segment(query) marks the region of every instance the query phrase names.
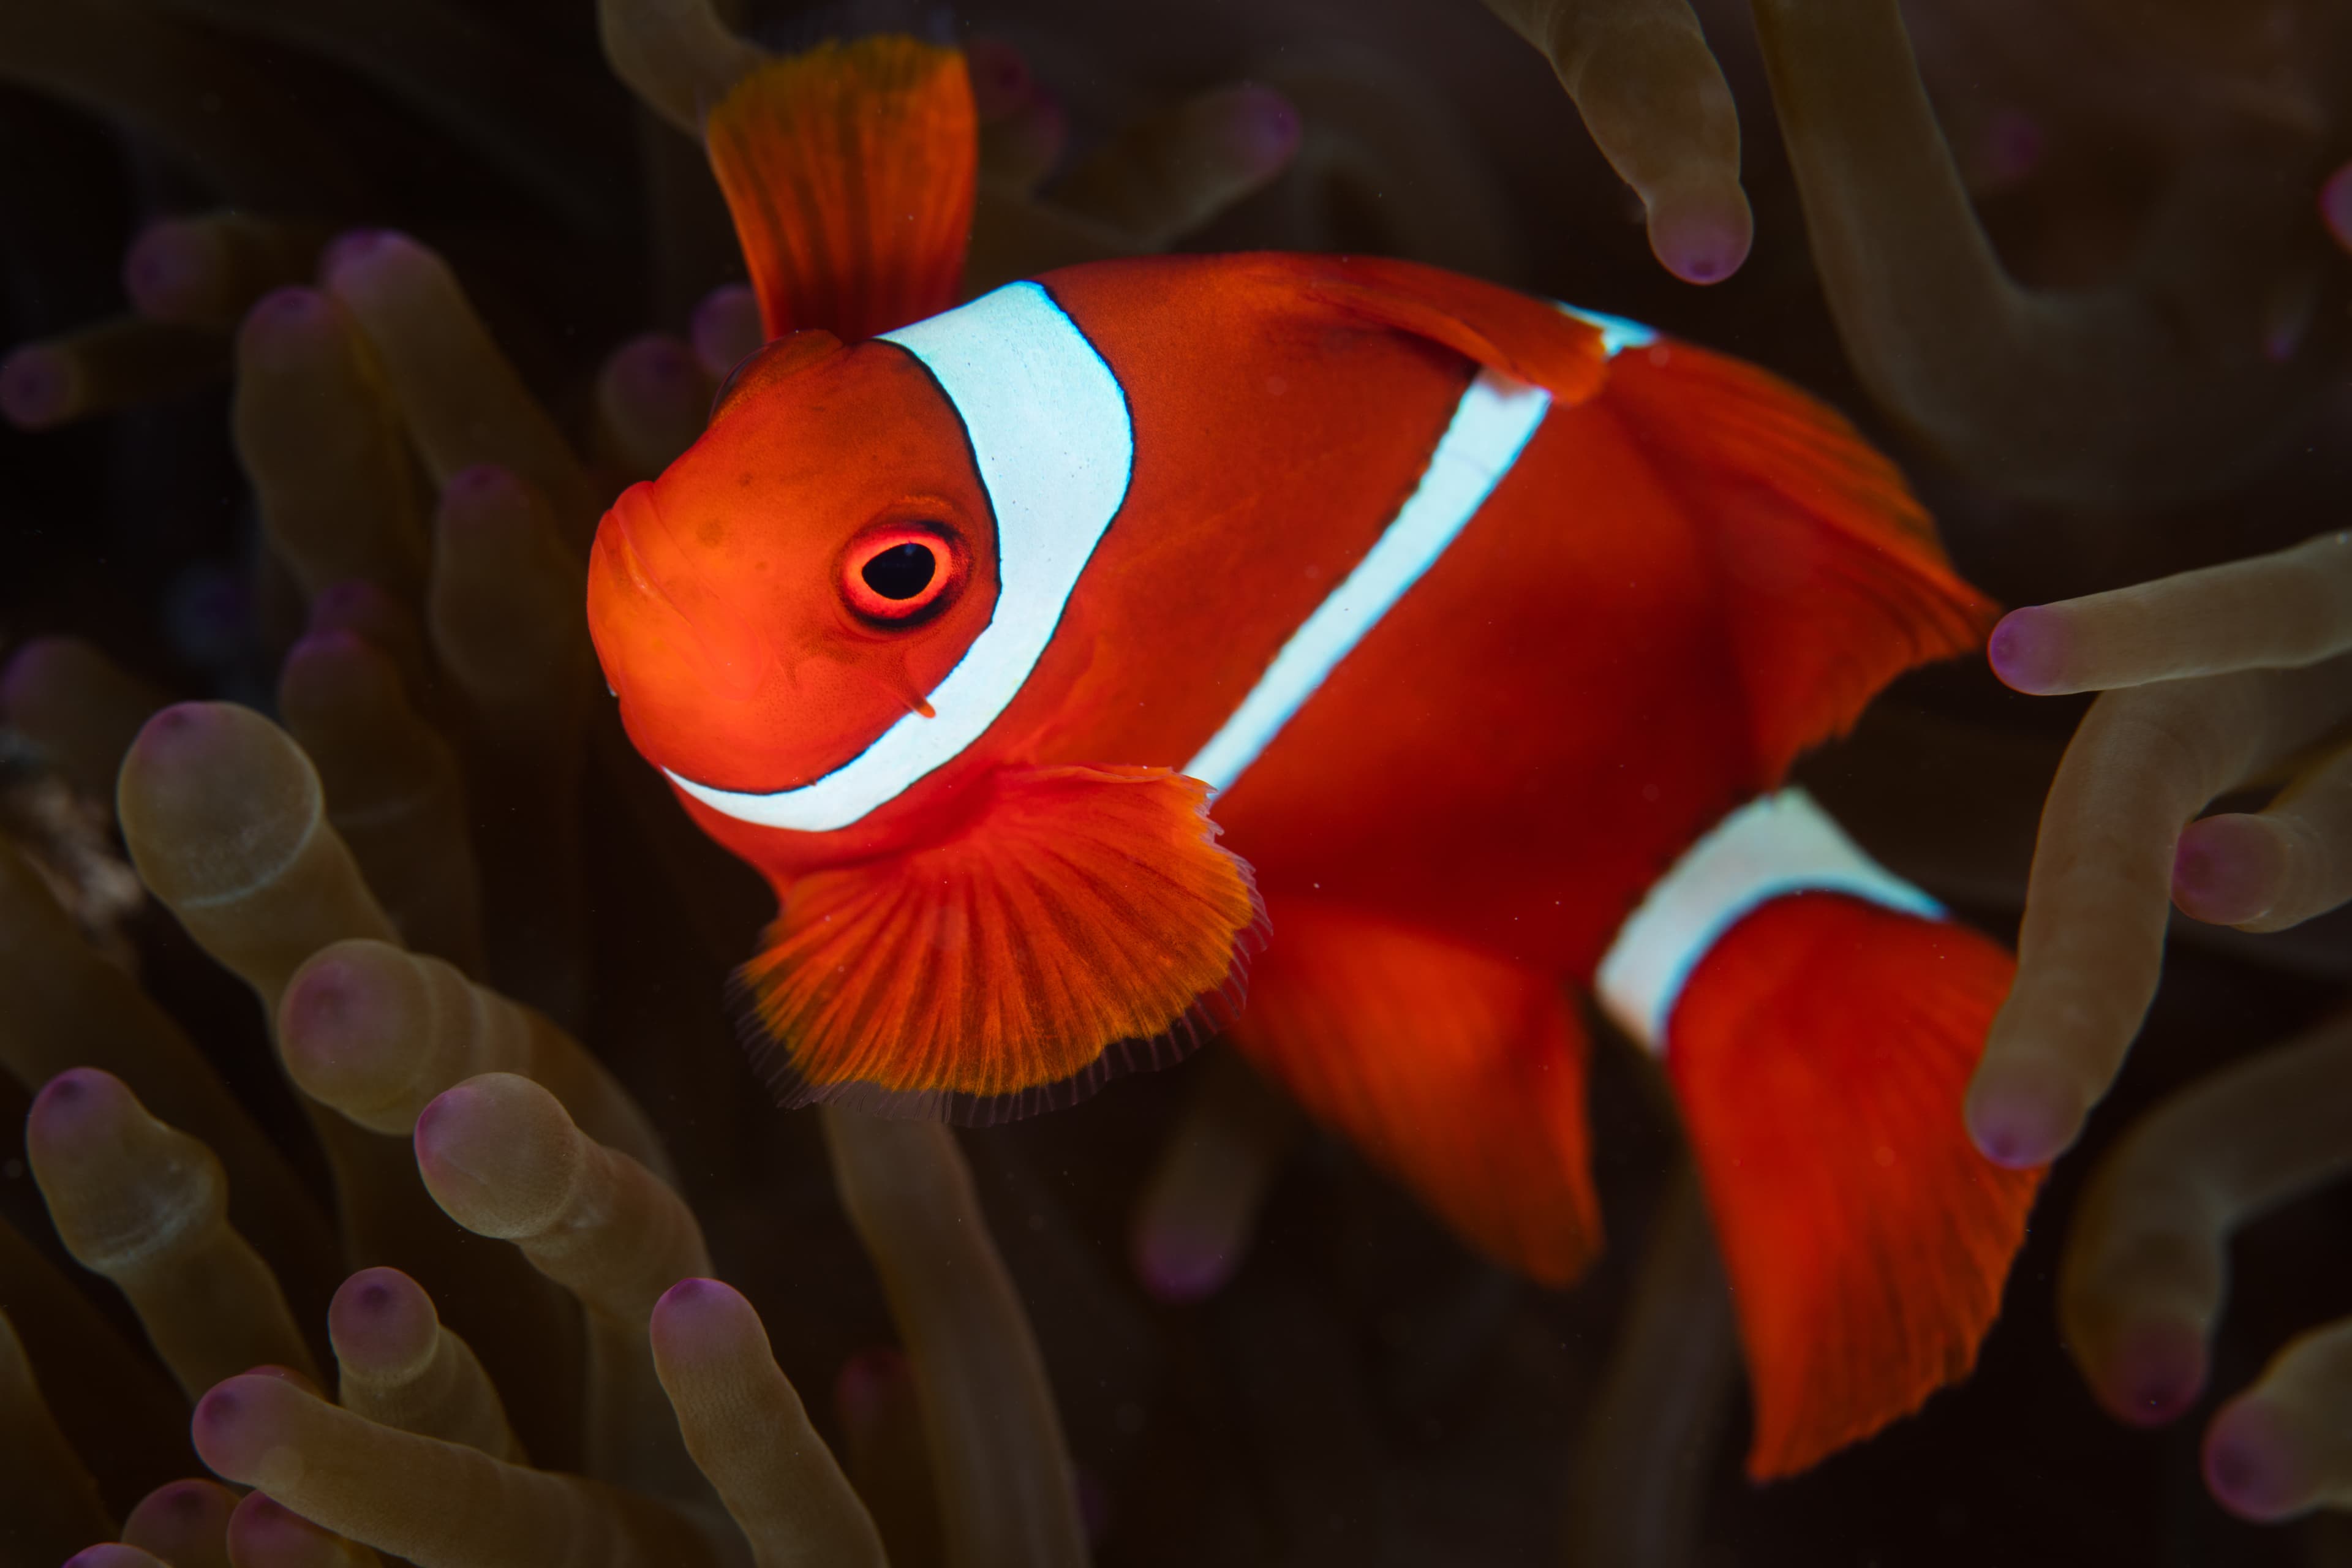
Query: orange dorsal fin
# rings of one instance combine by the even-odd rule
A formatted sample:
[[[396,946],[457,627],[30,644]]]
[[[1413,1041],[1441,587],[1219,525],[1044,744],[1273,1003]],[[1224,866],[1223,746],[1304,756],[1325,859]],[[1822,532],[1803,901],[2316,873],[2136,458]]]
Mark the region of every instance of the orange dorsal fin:
[[[2041,1174],[1995,1167],[1969,1144],[1960,1114],[1964,1089],[2015,967],[2008,953],[1972,931],[1831,893],[1804,893],[1766,902],[1730,929],[1696,965],[1668,1021],[1666,1060],[1727,1266],[1753,1393],[1755,1427],[1748,1470],[1759,1479],[1791,1474],[1916,1409],[1936,1390],[1966,1376],[1997,1310]]]
[[[1381,257],[1272,257],[1269,261],[1294,268],[1306,297],[1360,321],[1412,333],[1436,342],[1487,368],[1544,388],[1563,406],[1580,403],[1597,394],[1607,376],[1609,362],[1601,331],[1549,303],[1503,286],[1417,263]]]
[[[1478,950],[1369,916],[1309,902],[1279,902],[1270,909],[1276,936],[1254,968],[1249,1007],[1228,1033],[1233,1043],[1322,1121],[1343,1131],[1477,1249],[1545,1284],[1566,1285],[1598,1253],[1601,1230],[1589,1168],[1583,1036],[1558,985],[1541,973]]]
[[[1979,647],[1997,608],[1955,574],[1937,541],[1932,522],[1892,462],[1867,445],[1842,416],[1766,371],[1679,342],[1663,340],[1613,358],[1601,404],[1617,412],[1707,539],[1720,573],[1724,608],[1759,756],[1775,781],[1803,749],[1848,728],[1873,695],[1902,670]]]
[[[854,342],[936,313],[954,302],[971,225],[977,168],[977,128],[971,89],[961,52],[901,36],[876,36],[774,59],[741,79],[704,121],[708,153],[730,207],[771,340],[790,331],[816,328]]]
[[[927,847],[804,876],[788,888],[759,954],[741,971],[755,1049],[786,1104],[835,1101],[887,1115],[938,1115],[966,1123],[997,1121],[1070,1102],[1122,1070],[1167,1065],[1238,1012],[1248,959],[1263,942],[1264,916],[1247,865],[1221,847],[1206,811],[1207,786],[1164,769],[1061,766],[1003,769],[981,784],[991,795],[945,839]]]

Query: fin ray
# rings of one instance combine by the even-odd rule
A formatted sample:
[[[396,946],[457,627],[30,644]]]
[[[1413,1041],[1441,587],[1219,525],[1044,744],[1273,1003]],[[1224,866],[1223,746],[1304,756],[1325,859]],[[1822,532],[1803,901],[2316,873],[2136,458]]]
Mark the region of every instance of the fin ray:
[[[735,223],[770,341],[801,329],[822,329],[846,342],[859,341],[935,314],[954,303],[977,190],[977,122],[961,53],[902,36],[875,36],[773,59],[744,78],[705,120],[705,146]]]
[[[1202,784],[1163,769],[1067,766],[1004,769],[981,785],[993,793],[972,818],[940,843],[804,876],[787,889],[761,953],[739,973],[746,1036],[786,1104],[836,1101],[888,1115],[941,1115],[965,1122],[997,1121],[1081,1099],[1118,1072],[1167,1064],[1234,1014],[1248,960],[1264,940],[1265,918],[1247,865],[1218,846]]]

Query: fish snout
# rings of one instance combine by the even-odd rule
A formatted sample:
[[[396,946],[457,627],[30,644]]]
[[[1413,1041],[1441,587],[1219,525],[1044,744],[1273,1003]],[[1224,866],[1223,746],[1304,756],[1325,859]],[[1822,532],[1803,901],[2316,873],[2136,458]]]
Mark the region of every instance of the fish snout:
[[[683,697],[697,693],[740,701],[754,699],[782,675],[781,663],[754,605],[744,602],[740,583],[731,593],[727,574],[702,562],[666,522],[652,481],[640,481],[621,493],[599,524],[591,556],[589,599],[591,629],[610,685],[628,701],[672,689]]]

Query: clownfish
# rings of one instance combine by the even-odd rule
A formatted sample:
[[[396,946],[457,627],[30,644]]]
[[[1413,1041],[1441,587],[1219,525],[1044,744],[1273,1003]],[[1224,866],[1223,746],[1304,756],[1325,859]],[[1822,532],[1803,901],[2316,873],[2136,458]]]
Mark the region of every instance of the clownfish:
[[[724,388],[700,441],[603,518],[588,579],[591,629],[626,731],[705,832],[768,878],[780,909],[740,980],[763,1061],[783,1099],[980,1121],[1074,1101],[1118,1071],[1163,1064],[1213,1033],[1386,1167],[1472,1245],[1540,1282],[1570,1282],[1600,1247],[1584,1098],[1583,994],[1664,1064],[1725,1256],[1755,1396],[1754,1475],[1785,1475],[1884,1426],[1967,1371],[1995,1313],[2038,1178],[1986,1163],[1962,1131],[1960,1100],[2013,961],[1863,853],[1784,775],[1903,669],[1978,647],[1995,612],[1951,568],[1899,473],[1835,414],[1767,373],[1643,328],[1406,261],[1280,254],[1150,258],[1077,265],[950,305],[971,207],[970,94],[956,54],[892,38],[776,61],[712,112],[707,137],[774,336]]]

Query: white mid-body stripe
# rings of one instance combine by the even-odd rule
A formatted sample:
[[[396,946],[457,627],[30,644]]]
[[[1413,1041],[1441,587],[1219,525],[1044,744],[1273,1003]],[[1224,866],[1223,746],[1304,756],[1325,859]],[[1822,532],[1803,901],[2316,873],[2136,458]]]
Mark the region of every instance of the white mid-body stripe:
[[[1222,791],[1243,773],[1337,666],[1439,559],[1510,469],[1544,417],[1552,400],[1544,390],[1483,370],[1465,391],[1416,489],[1366,555],[1286,641],[1249,694],[1183,771]]]
[[[1133,426],[1122,389],[1098,353],[1043,288],[1026,281],[1007,286],[946,313],[883,335],[924,363],[961,417],[996,523],[999,589],[991,620],[929,698],[936,717],[904,716],[852,761],[803,786],[768,794],[731,793],[669,775],[688,794],[731,817],[768,826],[818,833],[849,826],[962,752],[995,721],[1021,689],[1049,643],[1079,576],[1125,500],[1133,462]]]
[[[1135,453],[1131,416],[1116,377],[1090,342],[1038,284],[1017,283],[882,338],[907,349],[929,368],[962,418],[997,523],[1000,593],[991,621],[929,698],[936,717],[904,716],[852,761],[804,786],[765,794],[724,791],[670,773],[682,791],[731,817],[763,826],[817,833],[848,826],[961,753],[1003,714],[1043,655],[1078,578],[1126,497]],[[1256,684],[1184,771],[1222,791],[1237,780],[1358,643],[1441,557],[1510,469],[1550,408],[1549,393],[1483,369],[1465,391],[1416,489],[1365,557],[1289,637]],[[1656,332],[1637,322],[1560,304],[1560,310],[1600,330],[1608,354],[1653,343]]]
[[[1743,917],[1776,897],[1809,890],[1839,892],[1925,918],[1938,918],[1944,912],[1934,900],[1871,860],[1803,791],[1791,788],[1763,796],[1733,812],[1687,851],[1653,888],[1620,930],[1595,976],[1595,990],[1606,1013],[1654,1052],[1666,1049],[1666,1024],[1694,968],[1709,949]]]

